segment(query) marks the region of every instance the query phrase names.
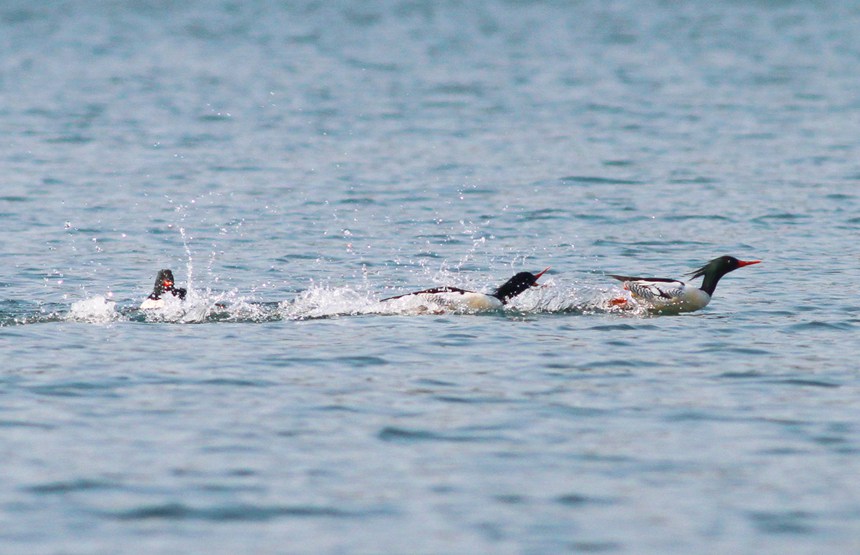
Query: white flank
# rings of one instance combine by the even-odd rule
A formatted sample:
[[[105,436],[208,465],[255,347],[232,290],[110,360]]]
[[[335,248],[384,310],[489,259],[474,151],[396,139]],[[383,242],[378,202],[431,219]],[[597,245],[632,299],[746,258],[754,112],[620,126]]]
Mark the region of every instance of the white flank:
[[[624,288],[629,290],[634,299],[647,305],[649,311],[665,314],[672,313],[692,312],[704,308],[710,301],[712,297],[696,286],[677,281],[666,282],[660,281],[637,280],[624,282]]]
[[[155,299],[147,298],[140,304],[140,309],[146,310],[157,309],[163,308],[165,303],[164,299]]]

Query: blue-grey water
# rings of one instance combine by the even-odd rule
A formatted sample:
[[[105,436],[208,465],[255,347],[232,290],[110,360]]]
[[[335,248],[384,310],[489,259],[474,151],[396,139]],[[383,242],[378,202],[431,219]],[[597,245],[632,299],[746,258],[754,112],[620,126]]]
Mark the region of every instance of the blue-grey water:
[[[860,6],[842,1],[455,1],[35,2],[8,0],[0,4],[0,554],[240,554],[852,553],[860,550],[860,383],[858,378],[860,287]],[[607,273],[679,276],[724,253],[764,262],[725,276],[710,307],[694,314],[655,317],[604,308],[620,290]],[[504,311],[486,314],[425,314],[381,308],[377,299],[443,283],[489,291],[516,271],[552,271]],[[170,267],[189,298],[149,315],[136,310],[160,269]]]

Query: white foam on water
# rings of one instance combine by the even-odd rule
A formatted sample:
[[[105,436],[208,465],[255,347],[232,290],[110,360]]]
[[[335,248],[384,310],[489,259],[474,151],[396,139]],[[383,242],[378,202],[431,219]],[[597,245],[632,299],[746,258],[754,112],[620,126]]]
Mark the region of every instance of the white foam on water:
[[[361,315],[406,315],[474,314],[488,312],[504,313],[510,311],[522,314],[616,314],[628,316],[648,316],[647,308],[632,300],[625,306],[614,306],[609,302],[625,292],[619,289],[597,289],[579,286],[556,286],[555,281],[549,281],[540,287],[532,288],[512,299],[502,309],[485,311],[453,306],[444,302],[436,302],[432,297],[407,295],[382,301],[375,294],[346,287],[314,286],[297,294],[295,298],[279,302],[277,316],[284,319],[307,319],[339,317]]]
[[[260,322],[279,320],[296,320],[356,316],[401,316],[514,312],[520,314],[613,314],[636,317],[652,316],[648,306],[633,299],[627,291],[619,288],[599,288],[571,285],[556,285],[554,281],[549,281],[541,286],[529,289],[498,310],[476,310],[452,305],[423,296],[408,295],[385,301],[380,300],[381,295],[349,287],[313,286],[296,294],[294,298],[275,303],[265,303],[243,296],[238,291],[219,292],[208,289],[197,291],[189,290],[184,300],[165,294],[163,307],[154,309],[117,310],[117,303],[103,296],[96,296],[73,303],[64,318],[68,321],[91,323],[105,323],[126,319],[133,313],[132,319],[155,323]],[[615,305],[610,301],[623,297],[628,301],[625,305]]]
[[[286,319],[309,319],[351,315],[372,314],[371,306],[379,303],[365,294],[348,287],[314,286],[299,293],[294,299],[282,301],[279,305],[278,309],[281,316]]]
[[[613,286],[608,288],[604,287],[593,290],[588,301],[584,306],[583,314],[616,314],[625,316],[640,317],[645,317],[652,316],[651,307],[648,303],[638,301],[633,297],[629,291],[622,288]],[[624,298],[624,303],[613,302]]]
[[[68,321],[91,323],[106,323],[118,320],[122,317],[116,310],[116,302],[99,295],[79,301],[73,302],[66,317]]]
[[[184,300],[170,295],[163,296],[164,304],[161,308],[141,310],[147,322],[188,323],[200,323],[208,321],[213,315],[224,312],[227,307],[223,301],[228,295],[224,293],[214,293],[208,290],[198,292],[189,290]]]

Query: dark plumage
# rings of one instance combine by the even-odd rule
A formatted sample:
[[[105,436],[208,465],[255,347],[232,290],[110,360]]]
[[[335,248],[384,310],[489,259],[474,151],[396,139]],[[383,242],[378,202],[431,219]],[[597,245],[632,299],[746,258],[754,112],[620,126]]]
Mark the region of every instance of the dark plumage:
[[[531,287],[536,286],[538,278],[546,272],[548,268],[536,275],[529,272],[522,272],[518,273],[498,288],[492,295],[498,299],[505,305],[510,299],[522,293]]]
[[[732,256],[726,255],[714,259],[695,271],[688,274],[694,279],[701,276],[705,276],[700,288],[712,297],[719,280],[726,274],[744,266],[758,263],[761,261],[742,261]]]
[[[529,272],[521,272],[517,274],[503,284],[493,293],[488,295],[454,287],[448,286],[433,288],[382,299],[383,302],[416,295],[434,295],[452,293],[470,297],[471,298],[482,297],[486,299],[490,297],[496,299],[503,304],[507,304],[509,300],[525,291],[529,288],[537,285],[537,280],[550,268],[547,268],[537,274],[533,274]]]
[[[186,289],[174,287],[174,277],[172,271],[169,269],[163,269],[158,272],[153,291],[148,298],[152,300],[159,300],[164,293],[168,292],[177,297],[184,299],[186,295]]]

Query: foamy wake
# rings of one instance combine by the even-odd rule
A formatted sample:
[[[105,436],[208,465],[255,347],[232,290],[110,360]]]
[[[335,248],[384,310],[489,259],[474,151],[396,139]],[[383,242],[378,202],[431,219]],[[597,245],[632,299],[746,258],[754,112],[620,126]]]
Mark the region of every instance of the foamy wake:
[[[64,320],[88,323],[107,323],[117,321],[140,321],[165,323],[260,322],[279,320],[300,320],[357,316],[401,316],[455,314],[471,314],[475,311],[459,309],[418,296],[407,296],[382,302],[373,292],[343,287],[314,286],[299,293],[292,299],[279,302],[262,302],[241,296],[237,292],[189,291],[184,301],[168,295],[165,299],[164,307],[141,311],[136,303],[118,307],[116,302],[99,295],[73,303]],[[555,286],[551,284],[531,289],[511,300],[503,309],[494,312],[522,315],[535,314],[615,314],[640,317],[648,315],[647,307],[641,306],[620,288],[594,288],[571,286]],[[620,296],[628,297],[628,303],[622,307],[613,305],[610,301]]]
[[[280,316],[285,319],[303,319],[326,318],[362,315],[406,315],[471,314],[476,312],[468,309],[456,308],[419,296],[406,296],[381,302],[370,293],[357,291],[347,287],[313,287],[298,294],[296,298],[279,304]],[[618,314],[630,316],[644,316],[648,314],[647,308],[638,304],[625,292],[619,288],[605,289],[596,289],[581,287],[555,287],[550,285],[531,289],[511,300],[499,313],[538,314]],[[628,304],[622,308],[609,302],[620,296],[628,297]]]
[[[348,287],[335,287],[315,286],[299,293],[293,300],[282,301],[279,305],[279,313],[285,319],[303,319],[324,318],[338,316],[359,315],[372,313],[372,306],[374,302],[370,297]]]
[[[189,291],[184,300],[169,296],[164,297],[165,302],[162,308],[137,311],[145,321],[156,322],[189,323],[201,323],[217,321],[242,321],[255,322],[271,320],[275,316],[271,307],[272,303],[259,303],[241,296],[234,291],[226,292],[214,292],[208,289],[200,291]]]

